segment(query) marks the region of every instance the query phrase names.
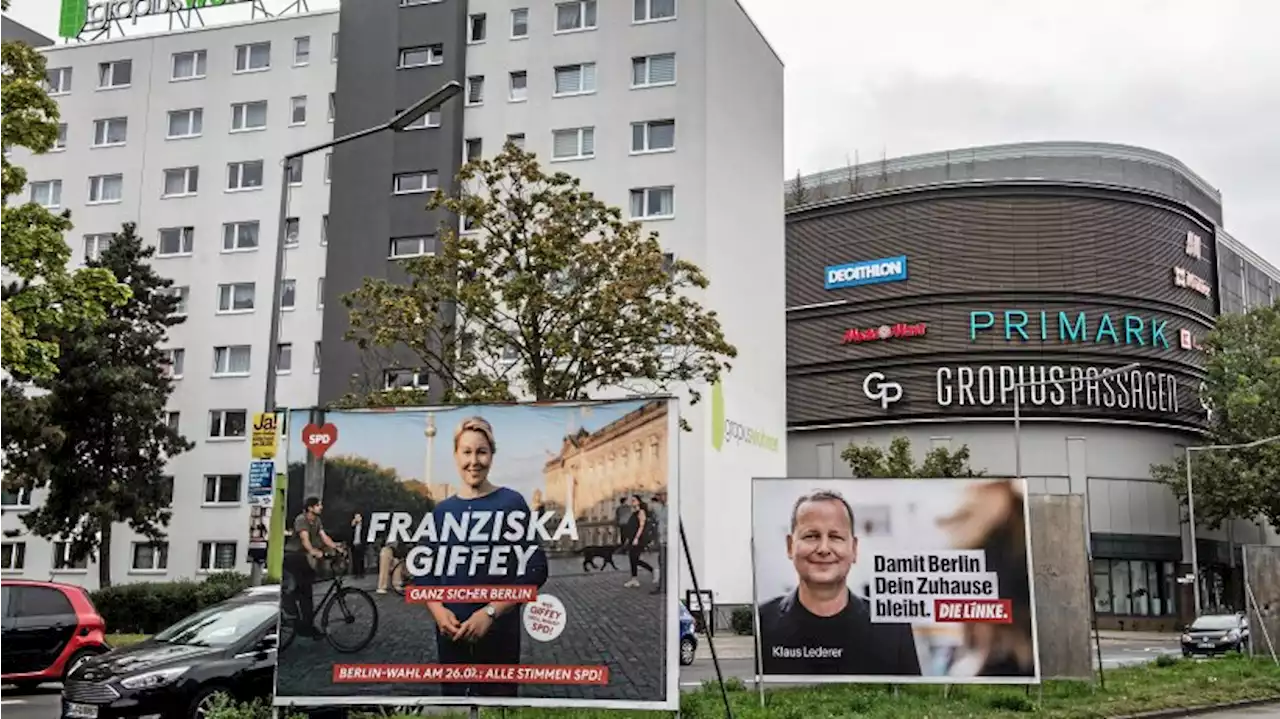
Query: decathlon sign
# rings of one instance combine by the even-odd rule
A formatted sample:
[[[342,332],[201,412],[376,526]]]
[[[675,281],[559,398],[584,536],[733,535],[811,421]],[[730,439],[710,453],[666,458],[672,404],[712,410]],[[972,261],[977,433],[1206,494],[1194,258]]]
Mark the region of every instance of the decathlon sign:
[[[902,281],[907,279],[907,256],[894,257],[829,266],[825,270],[825,289],[829,290],[863,285]]]
[[[64,38],[78,37],[83,31],[103,28],[113,22],[138,19],[175,13],[186,10],[197,10],[209,7],[217,7],[247,3],[251,0],[102,0],[95,2],[88,0],[62,0],[60,10],[59,35]]]

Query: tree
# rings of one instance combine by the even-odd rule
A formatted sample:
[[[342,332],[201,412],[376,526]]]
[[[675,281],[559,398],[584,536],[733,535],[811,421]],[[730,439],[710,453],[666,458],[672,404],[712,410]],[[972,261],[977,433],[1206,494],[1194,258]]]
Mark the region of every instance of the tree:
[[[1209,411],[1208,433],[1195,444],[1240,444],[1280,435],[1280,333],[1280,300],[1269,306],[1258,307],[1245,314],[1220,315],[1215,326],[1202,343],[1206,360],[1206,375],[1199,399]],[[1232,518],[1254,519],[1262,515],[1274,526],[1280,526],[1280,441],[1249,449],[1193,452],[1192,465],[1197,524],[1213,530]],[[1182,505],[1187,502],[1185,454],[1171,463],[1151,465],[1152,476],[1169,486]]]
[[[726,340],[715,312],[703,309],[694,297],[709,284],[697,265],[665,255],[654,232],[644,236],[640,226],[581,188],[579,180],[564,173],[546,174],[532,156],[509,142],[497,157],[468,163],[459,172],[457,194],[435,193],[428,205],[467,219],[474,231],[461,233],[442,226],[436,253],[405,261],[406,284],[370,277],[344,299],[352,327],[345,337],[384,368],[424,369],[447,384],[447,401],[510,401],[521,395],[540,401],[583,399],[596,387],[630,387],[662,392],[677,384],[714,383],[737,352]],[[380,374],[339,403],[348,406],[422,403],[413,392],[383,391]],[[701,397],[689,386],[692,404]]]
[[[410,512],[416,519],[429,512],[435,507],[435,499],[420,491],[424,485],[416,480],[402,480],[395,470],[359,456],[339,456],[324,459],[325,486],[323,500],[327,531],[339,542],[350,532],[350,521],[353,513],[363,512],[367,528],[370,513],[376,511]],[[290,519],[303,511],[306,464],[296,462],[289,465],[288,505]]]
[[[108,308],[104,321],[94,326],[79,324],[50,336],[61,348],[53,375],[33,382],[37,392],[31,394],[12,384],[4,388],[5,489],[48,488],[44,504],[22,516],[27,527],[38,536],[69,541],[72,561],[97,554],[100,586],[110,586],[111,535],[115,523],[125,523],[152,542],[163,541],[171,514],[172,480],[164,474],[168,460],[194,446],[167,424],[166,405],[173,388],[165,352],[159,346],[170,328],[184,321],[175,312],[179,299],[166,291],[173,283],[157,275],[147,262],[156,250],[144,246],[129,222],[90,266],[126,280],[130,291],[128,302]]]
[[[3,242],[0,246],[0,260],[6,277],[14,279],[3,289],[0,310],[0,365],[18,380],[48,377],[55,369],[59,348],[53,336],[59,332],[103,319],[107,307],[127,300],[127,286],[116,282],[108,269],[100,267],[68,271],[71,250],[62,235],[72,227],[69,211],[58,214],[33,201],[10,207],[9,198],[21,192],[28,180],[25,169],[10,162],[10,150],[20,146],[38,154],[48,151],[57,139],[59,108],[45,90],[45,57],[25,43],[5,40],[2,45],[3,80],[1,90],[3,109],[2,141],[3,147],[3,170],[0,203]]]
[[[926,456],[923,463],[917,466],[912,454],[909,438],[898,436],[891,441],[888,452],[872,444],[860,445],[851,442],[841,453],[841,459],[848,463],[854,476],[860,478],[965,478],[985,476],[985,471],[974,471],[969,467],[970,451],[966,444],[954,452],[944,447],[933,448]]]
[[[809,191],[805,186],[803,176],[798,168],[794,182],[794,186],[790,198],[792,206],[799,206],[805,204],[811,200]]]

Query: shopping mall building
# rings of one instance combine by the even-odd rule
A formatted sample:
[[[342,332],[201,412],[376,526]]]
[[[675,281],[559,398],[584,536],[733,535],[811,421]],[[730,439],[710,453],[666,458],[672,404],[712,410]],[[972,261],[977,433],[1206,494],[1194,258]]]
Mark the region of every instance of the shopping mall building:
[[[1048,379],[1049,384],[1019,389],[1021,470],[1035,494],[1086,494],[1097,607],[1103,626],[1166,628],[1191,612],[1190,589],[1175,580],[1190,570],[1189,535],[1173,493],[1150,477],[1151,464],[1171,462],[1205,425],[1206,411],[1197,398],[1204,367],[1198,344],[1220,314],[1280,299],[1280,272],[1224,232],[1222,198],[1214,188],[1173,157],[1142,148],[1091,143],[1033,143],[963,149],[840,168],[787,183],[787,387],[789,476],[851,476],[840,454],[850,443],[886,445],[896,436],[910,439],[917,458],[934,447],[970,448],[972,468],[1012,476],[1019,462],[1013,420],[1015,384]],[[1207,596],[1212,604],[1238,604],[1240,544],[1280,542],[1273,529],[1243,519],[1217,531],[1196,532]],[[1119,376],[1093,379],[1101,370],[1138,363]]]

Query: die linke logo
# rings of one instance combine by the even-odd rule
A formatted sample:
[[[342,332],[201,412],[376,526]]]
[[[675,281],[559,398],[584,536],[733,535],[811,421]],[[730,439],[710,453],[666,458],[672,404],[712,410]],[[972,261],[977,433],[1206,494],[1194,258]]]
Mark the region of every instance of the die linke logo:
[[[1211,287],[1207,281],[1184,268],[1178,267],[1173,267],[1174,279],[1175,286],[1192,290],[1206,297],[1211,296]]]
[[[892,257],[825,267],[825,289],[830,290],[865,285],[907,280],[907,256]]]
[[[882,325],[878,327],[862,329],[854,328],[846,330],[843,336],[842,344],[859,344],[867,342],[881,341],[900,338],[918,337],[926,335],[927,329],[926,323],[917,323],[913,324],[900,323],[892,325]]]

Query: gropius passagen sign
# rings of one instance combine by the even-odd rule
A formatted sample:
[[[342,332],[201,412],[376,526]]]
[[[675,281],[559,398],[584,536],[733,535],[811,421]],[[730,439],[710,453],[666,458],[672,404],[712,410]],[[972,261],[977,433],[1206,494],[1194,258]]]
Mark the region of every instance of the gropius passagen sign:
[[[185,11],[247,3],[252,0],[62,0],[60,11],[59,36],[66,38],[78,37],[84,31],[104,28],[113,22],[131,21]]]

